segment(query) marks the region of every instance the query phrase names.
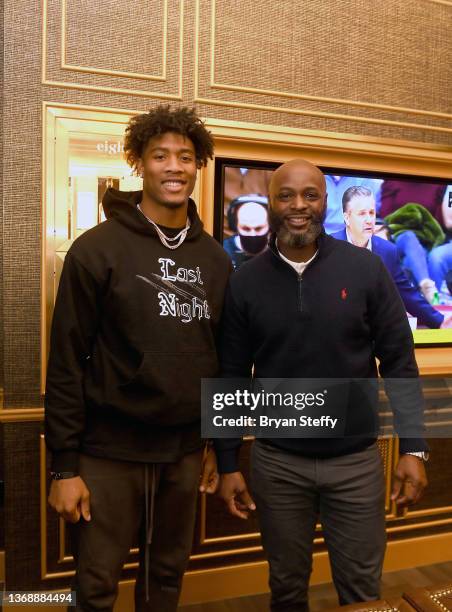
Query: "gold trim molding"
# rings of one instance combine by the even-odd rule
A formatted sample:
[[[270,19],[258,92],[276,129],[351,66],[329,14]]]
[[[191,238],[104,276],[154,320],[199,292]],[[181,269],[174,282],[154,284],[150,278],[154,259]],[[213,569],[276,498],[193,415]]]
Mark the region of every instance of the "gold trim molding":
[[[124,131],[130,117],[139,111],[108,108],[89,107],[66,104],[55,104],[43,102],[42,135],[42,203],[41,214],[42,218],[41,255],[42,259],[41,280],[41,394],[44,395],[50,323],[55,295],[54,266],[55,250],[53,229],[55,218],[55,202],[57,198],[58,185],[67,184],[67,176],[59,181],[59,172],[62,166],[56,162],[62,157],[55,150],[60,146],[64,146],[58,140],[57,136],[59,123],[66,121],[79,121],[84,124],[84,130],[88,124],[93,126],[97,124],[102,126],[111,125],[113,130],[117,130],[119,125]]]
[[[0,410],[0,423],[27,422],[44,421],[44,408],[18,408],[16,409],[6,409]]]
[[[180,605],[193,605],[268,592],[268,566],[266,561],[252,563],[246,563],[205,570],[189,571],[184,576]],[[452,546],[452,533],[443,534],[392,542],[388,543],[384,566],[384,572],[397,571],[423,565],[450,561],[450,550]],[[331,582],[332,578],[327,553],[325,551],[313,554],[313,572],[311,577],[310,584],[315,585]],[[120,583],[119,597],[117,604],[118,612],[132,609],[134,581],[128,580]]]
[[[211,569],[186,572],[184,577],[180,601],[180,605],[193,605],[246,596],[250,596],[268,592],[268,564],[264,561],[259,562],[238,564]],[[384,566],[384,572],[397,571],[424,565],[449,561],[452,544],[452,533],[388,543]],[[331,582],[331,573],[327,553],[323,552],[314,554],[313,572],[311,576],[310,585],[316,585]],[[116,612],[125,612],[133,609],[134,592],[135,580],[122,580],[119,585],[118,599],[115,605]],[[24,606],[24,612],[32,612],[32,606]],[[56,607],[56,612],[64,608]]]
[[[92,67],[74,65],[66,63],[67,7],[67,0],[62,0],[61,9],[61,69],[66,70],[82,72],[90,74],[98,74],[116,76],[120,76],[126,78],[134,78],[138,79],[165,82],[167,73],[167,53],[168,13],[168,0],[163,0],[162,43],[162,75],[150,75],[143,73],[138,73],[106,69],[100,69]]]
[[[195,1],[195,20],[194,53],[195,57],[194,84],[194,101],[202,104],[267,111],[322,118],[396,127],[446,133],[452,133],[452,128],[415,123],[344,114],[285,107],[225,100],[200,96],[199,91],[199,59],[200,37],[200,0]],[[429,117],[446,120],[452,120],[452,114],[434,111],[345,99],[301,94],[275,90],[224,84],[215,81],[216,0],[211,0],[210,23],[210,77],[209,88],[217,90],[256,94],[285,99],[312,101],[328,104],[347,106],[354,108],[363,108]],[[444,0],[426,0],[430,2],[452,5]]]
[[[64,570],[57,572],[49,572],[47,562],[47,482],[46,459],[46,451],[44,434],[40,434],[39,439],[39,449],[40,501],[40,541],[41,579],[46,580],[69,577],[74,575],[74,570]],[[61,553],[64,546],[59,542],[59,557],[58,562],[71,560],[68,558],[61,559]],[[61,528],[58,529],[60,536],[61,534]]]
[[[74,570],[63,570],[59,572],[49,572],[47,562],[47,527],[46,452],[44,435],[40,434],[39,444],[40,478],[40,529],[41,551],[41,576],[43,580],[72,576]],[[190,561],[198,561],[210,559],[226,559],[232,556],[238,556],[262,551],[262,545],[257,545],[194,554],[190,556]],[[387,534],[402,533],[415,533],[421,529],[429,527],[434,527],[452,524],[452,518],[443,519],[439,518],[435,520],[431,520],[409,525],[386,526]],[[205,496],[203,496],[201,510],[201,522],[202,528],[201,545],[216,542],[224,543],[249,539],[252,540],[260,537],[259,533],[244,534],[240,536],[232,536],[223,538],[205,539],[205,523],[206,517]],[[67,555],[64,546],[64,528],[60,518],[59,523],[59,555],[58,562],[64,564],[73,559]],[[419,512],[419,516],[440,516],[450,511],[452,507],[444,507]],[[391,470],[387,475],[387,491],[391,480],[395,457],[390,463]],[[125,564],[123,568],[128,569],[138,568],[138,563],[133,561]],[[323,537],[318,537],[313,541],[316,545],[324,543]],[[390,509],[391,514],[386,516],[386,520],[395,518],[391,503]],[[195,570],[187,574],[193,574],[204,570]],[[324,554],[323,552],[318,552],[314,557]],[[412,513],[408,518],[415,517]],[[404,520],[403,516],[397,518]]]
[[[395,502],[391,500],[391,496],[393,475],[398,459],[398,439],[379,439],[379,448],[385,467],[385,519],[387,523],[400,518],[397,514],[397,508]],[[202,495],[200,502],[200,525],[198,545],[202,548],[209,545],[235,543],[259,540],[261,536],[260,532],[252,532],[225,536],[207,537],[206,531],[207,519],[207,495]],[[262,550],[262,547],[258,547],[254,546],[230,551],[226,554],[241,554]],[[201,559],[216,556],[221,556],[223,551],[216,551],[212,553],[201,553],[190,558],[192,559]],[[321,536],[314,539],[314,544],[324,544],[324,537]],[[320,533],[322,529],[321,523],[317,523],[316,528],[316,532]]]
[[[59,572],[49,572],[47,562],[47,501],[46,452],[44,435],[40,433],[39,440],[40,484],[40,529],[41,551],[41,579],[46,580],[65,577],[73,575],[73,570],[63,570]],[[388,534],[402,533],[406,534],[415,533],[421,529],[432,527],[437,527],[452,524],[452,518],[439,518],[452,510],[451,506],[426,510],[410,512],[408,518],[424,517],[431,520],[406,525],[386,526],[386,530]],[[231,556],[238,556],[262,551],[262,546],[258,545],[195,554],[190,557],[191,562],[209,559],[226,559]],[[205,495],[201,502],[201,533],[200,544],[223,543],[257,539],[260,533],[253,533],[221,538],[205,539],[206,512]],[[396,516],[392,504],[388,502],[388,493],[397,456],[397,442],[395,449],[388,448],[388,472],[386,476],[386,508],[390,510],[390,514],[385,517],[388,522],[395,518],[404,520],[407,516]],[[65,563],[72,560],[71,556],[66,555],[64,547],[64,529],[60,518],[59,525],[59,563]],[[125,569],[135,568],[138,566],[137,562],[130,562],[125,564]],[[324,543],[322,536],[314,539],[315,545]],[[204,570],[197,570],[187,574],[193,574]],[[324,554],[319,552],[314,557]],[[433,515],[438,518],[432,520]],[[439,538],[445,534],[438,534]],[[414,535],[411,540],[416,540]],[[390,542],[389,546],[395,542]],[[419,540],[423,540],[422,536]]]
[[[4,582],[5,580],[5,551],[0,551],[0,584]]]
[[[45,85],[67,89],[102,92],[135,96],[179,101],[183,99],[183,63],[184,51],[183,47],[184,35],[184,24],[185,0],[179,0],[179,33],[178,74],[177,78],[178,90],[176,94],[146,91],[146,90],[107,86],[85,84],[81,83],[60,81],[47,78],[47,51],[48,43],[47,28],[48,0],[43,0],[42,25],[41,23],[42,40],[41,83]],[[95,74],[126,78],[165,82],[167,81],[168,18],[168,0],[163,0],[164,8],[162,54],[162,75],[148,75],[139,73],[118,71],[66,64],[66,24],[67,0],[63,0],[62,5],[61,28],[61,69],[81,73]]]
[[[452,178],[452,147],[444,145],[431,145],[412,141],[311,130],[220,120],[206,120],[207,125],[214,133],[216,145],[216,156],[237,159],[247,159],[261,161],[284,162],[296,157],[301,157],[321,166],[341,169],[368,170],[433,177]],[[203,219],[208,229],[213,230],[213,212],[205,206],[211,204],[214,182],[214,165],[211,161],[201,172],[201,181],[200,188]],[[437,362],[428,373],[444,374],[444,370],[439,371]],[[452,372],[452,366],[449,359],[447,371]]]
[[[264,592],[268,592],[268,567],[266,562],[259,562],[206,570],[191,571],[185,574],[181,598],[181,604],[185,605]],[[420,565],[450,561],[450,549],[452,545],[452,533],[388,542],[384,566],[384,572],[406,569]],[[332,581],[328,558],[326,551],[313,554],[313,573],[311,579],[311,585]]]

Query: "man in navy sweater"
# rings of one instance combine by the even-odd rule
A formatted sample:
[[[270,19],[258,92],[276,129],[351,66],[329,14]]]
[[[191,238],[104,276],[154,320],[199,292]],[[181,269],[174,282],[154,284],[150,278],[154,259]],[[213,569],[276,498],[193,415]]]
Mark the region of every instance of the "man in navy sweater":
[[[343,230],[330,234],[335,238],[347,241],[358,246],[367,248],[381,258],[392,277],[396,285],[406,309],[412,316],[417,317],[418,322],[431,328],[447,328],[452,326],[452,316],[445,317],[442,313],[434,309],[418,290],[410,282],[403,270],[400,263],[397,248],[393,243],[373,235],[375,228],[375,199],[370,189],[362,186],[351,186],[343,194],[342,203],[345,226]]]
[[[427,483],[424,464],[428,447],[423,437],[423,405],[411,331],[400,296],[381,259],[368,251],[327,236],[322,228],[326,205],[325,178],[318,168],[300,159],[283,164],[273,175],[270,186],[269,222],[272,232],[269,248],[242,266],[231,278],[224,309],[220,354],[223,377],[235,378],[289,378],[374,380],[377,376],[376,357],[393,408],[396,431],[400,432],[400,456],[393,480],[392,500],[399,505],[416,503]],[[385,484],[382,463],[375,438],[370,432],[369,396],[354,393],[350,384],[343,435],[324,437],[272,438],[255,440],[252,451],[251,475],[254,503],[237,463],[241,439],[223,439],[214,441],[221,476],[220,493],[231,514],[244,519],[257,507],[264,548],[270,562],[271,612],[304,612],[309,609],[307,595],[316,522],[320,518],[328,548],[334,580],[341,604],[378,599],[385,546]]]

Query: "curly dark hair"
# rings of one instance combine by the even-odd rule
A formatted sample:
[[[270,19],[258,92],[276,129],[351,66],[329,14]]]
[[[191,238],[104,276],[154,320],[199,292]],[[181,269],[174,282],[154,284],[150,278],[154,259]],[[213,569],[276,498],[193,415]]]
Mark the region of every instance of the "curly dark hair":
[[[125,132],[124,151],[127,163],[136,170],[138,161],[142,156],[144,149],[151,138],[162,135],[168,132],[173,132],[189,138],[193,142],[198,167],[205,166],[209,158],[213,159],[214,145],[213,138],[193,108],[182,107],[171,109],[169,105],[159,105],[147,113],[134,116],[130,119]]]

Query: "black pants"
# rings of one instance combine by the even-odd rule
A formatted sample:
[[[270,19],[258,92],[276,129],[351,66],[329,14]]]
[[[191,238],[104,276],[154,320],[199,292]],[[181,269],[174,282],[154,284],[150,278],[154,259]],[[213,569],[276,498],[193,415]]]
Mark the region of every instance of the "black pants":
[[[90,491],[91,521],[87,522],[81,519],[79,523],[70,527],[73,552],[76,562],[76,572],[74,587],[77,593],[77,610],[103,612],[112,611],[117,594],[118,583],[123,565],[133,544],[139,540],[140,562],[135,591],[135,604],[137,612],[145,611],[172,612],[176,610],[183,576],[191,550],[202,452],[198,451],[182,458],[178,463],[146,465],[139,463],[103,459],[85,455],[81,457],[80,474]],[[148,561],[145,565],[146,547],[146,536],[152,530],[152,539],[148,547]]]
[[[340,457],[325,459],[313,459],[286,452],[258,441],[253,446],[251,475],[253,495],[257,506],[264,548],[270,564],[271,612],[305,612],[309,610],[307,593],[312,566],[312,553],[316,522],[320,517],[329,554],[333,577],[341,604],[375,600],[380,597],[380,582],[386,542],[384,501],[385,485],[381,458],[376,443],[363,451]]]

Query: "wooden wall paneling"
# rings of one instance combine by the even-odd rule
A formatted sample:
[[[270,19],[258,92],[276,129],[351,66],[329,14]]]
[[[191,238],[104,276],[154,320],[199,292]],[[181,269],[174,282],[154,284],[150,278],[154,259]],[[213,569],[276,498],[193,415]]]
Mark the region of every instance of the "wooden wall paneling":
[[[4,423],[6,459],[5,476],[8,483],[5,505],[6,572],[8,589],[63,588],[68,585],[73,571],[73,565],[62,521],[47,507],[48,473],[49,464],[39,421]],[[235,567],[255,567],[255,571],[261,576],[263,558],[256,519],[248,523],[236,522],[226,514],[218,499],[209,498],[206,505],[201,497],[192,553],[188,570],[191,584],[197,584],[196,576],[206,573],[224,571],[228,573]],[[422,506],[407,513],[395,513],[391,504],[387,503],[387,528],[390,542],[413,542],[417,562],[432,558],[432,550],[417,549],[414,543],[424,541],[426,535],[450,537],[452,519],[447,474],[447,469],[452,457],[452,446],[445,444],[443,440],[432,440],[431,489],[427,493]],[[388,497],[392,481],[392,471],[397,459],[397,449],[392,440],[379,440],[385,468]],[[322,569],[325,550],[321,529],[319,524],[315,544],[315,555],[321,577],[326,575]],[[136,567],[136,551],[132,550],[121,580],[132,580]],[[240,467],[248,478],[250,441],[244,444]],[[392,567],[397,567],[396,559],[392,558]]]

